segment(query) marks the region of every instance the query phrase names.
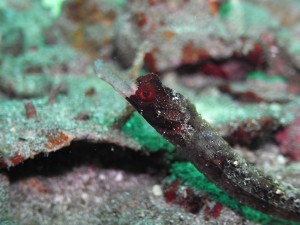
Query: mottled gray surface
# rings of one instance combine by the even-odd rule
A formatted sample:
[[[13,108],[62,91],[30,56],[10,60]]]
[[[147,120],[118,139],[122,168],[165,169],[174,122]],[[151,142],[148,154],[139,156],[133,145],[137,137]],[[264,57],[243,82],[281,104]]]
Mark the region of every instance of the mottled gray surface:
[[[58,30],[64,30],[66,38],[72,36],[82,25],[67,21],[65,12],[59,23],[39,0],[1,0],[0,8],[0,161],[12,166],[14,157],[18,155],[28,159],[40,153],[45,153],[46,162],[48,153],[69,145],[72,140],[84,140],[94,142],[111,142],[121,146],[130,147],[128,154],[142,147],[154,150],[168,145],[142,119],[136,119],[136,115],[125,125],[124,132],[110,127],[122,114],[125,107],[125,101],[107,85],[94,77],[91,66],[93,59],[87,57],[91,50],[109,58],[116,47],[124,64],[130,65],[134,58],[137,48],[146,37],[162,50],[158,58],[158,69],[173,68],[180,65],[182,46],[192,38],[198,38],[194,43],[199,47],[205,45],[212,55],[218,58],[230,56],[236,49],[247,52],[254,41],[267,31],[272,31],[270,36],[278,38],[278,42],[287,55],[283,76],[288,77],[290,65],[299,66],[299,4],[298,0],[290,0],[236,1],[236,7],[226,20],[211,16],[205,1],[191,0],[195,5],[180,7],[175,5],[181,1],[166,1],[170,11],[166,11],[166,7],[162,6],[149,10],[146,6],[147,1],[136,1],[126,6],[124,12],[118,12],[118,27],[101,28],[101,25],[89,26],[87,30],[87,40],[94,41],[108,37],[109,41],[101,44],[96,42],[96,49],[86,43],[91,49],[75,50],[73,41],[65,42]],[[153,185],[162,185],[162,179],[166,177],[166,170],[154,175],[150,172],[134,173],[117,166],[108,168],[91,164],[78,164],[61,172],[50,175],[43,174],[38,163],[33,163],[37,173],[31,173],[28,167],[20,167],[19,174],[7,175],[5,170],[1,170],[0,179],[0,225],[14,224],[13,217],[23,225],[108,224],[163,224],[196,224],[251,224],[226,207],[222,211],[220,217],[206,222],[203,210],[197,215],[187,213],[179,206],[167,204],[162,196],[154,196]],[[299,112],[299,98],[288,98],[291,102],[283,105],[276,103],[247,104],[235,101],[231,96],[222,93],[202,78],[198,72],[196,79],[185,88],[178,84],[178,90],[186,95],[196,104],[197,110],[226,136],[229,132],[226,128],[235,128],[243,121],[271,115],[278,119],[281,124],[288,124]],[[268,144],[251,153],[247,147],[240,147],[249,161],[259,167],[296,186],[299,185],[299,164],[290,164],[287,158],[281,155],[276,144]],[[136,28],[131,17],[134,10],[147,10],[147,15],[151,16],[146,27],[142,29]],[[32,101],[36,108],[37,118],[27,119],[23,103]],[[49,145],[47,136],[51,135],[55,136],[62,131],[68,138],[64,141]],[[173,28],[178,34],[173,41],[162,44],[165,40],[160,34]],[[74,158],[66,156],[67,161],[49,164],[49,173],[69,163]],[[157,23],[161,19],[165,20],[167,26],[152,33],[150,25]],[[51,103],[47,103],[51,94],[59,87],[63,87]],[[250,37],[246,44],[234,39],[243,35]],[[108,1],[118,6],[118,11],[124,2],[118,1]],[[133,165],[143,161],[139,158],[126,164]],[[94,87],[95,93],[87,97],[86,92]],[[287,90],[288,84],[282,84],[281,94]],[[278,91],[278,87],[267,85],[268,90],[273,87],[273,93]],[[244,81],[241,88],[248,88]],[[228,43],[220,41],[220,37],[225,39]],[[258,87],[259,83],[248,85]],[[113,58],[117,63],[121,58]],[[213,205],[213,200],[205,204]],[[196,30],[198,22],[201,29]],[[273,97],[271,92],[264,92]],[[265,88],[259,88],[261,93]]]
[[[33,224],[36,225],[63,225],[67,224],[78,225],[84,224],[89,225],[99,224],[103,225],[136,224],[144,225],[148,224],[159,225],[173,224],[188,225],[217,224],[243,224],[248,225],[253,224],[246,221],[228,208],[224,207],[220,215],[217,219],[212,218],[208,221],[204,218],[206,214],[203,210],[198,214],[187,213],[179,206],[166,203],[160,191],[153,192],[154,186],[159,189],[161,188],[161,175],[155,176],[144,173],[134,173],[124,170],[116,168],[107,169],[99,165],[80,165],[55,176],[49,176],[37,175],[23,178],[12,183],[10,187],[10,191],[12,206],[12,212],[15,218],[23,225]],[[207,201],[206,206],[213,202]]]

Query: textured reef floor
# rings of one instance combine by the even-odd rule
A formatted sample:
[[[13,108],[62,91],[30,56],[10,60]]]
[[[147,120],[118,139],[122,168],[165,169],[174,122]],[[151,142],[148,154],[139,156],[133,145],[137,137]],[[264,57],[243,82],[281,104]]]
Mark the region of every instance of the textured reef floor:
[[[262,214],[232,199],[210,182],[177,152],[176,148],[165,140],[136,113],[131,113],[125,100],[108,85],[95,76],[92,66],[94,60],[99,58],[110,63],[118,73],[128,76],[137,53],[147,39],[148,47],[144,59],[144,67],[138,74],[157,73],[167,85],[188,97],[195,105],[198,112],[245,158],[254,165],[277,178],[300,188],[300,38],[300,4],[298,0],[188,0],[107,1],[101,0],[61,0],[57,1],[37,0],[1,0],[0,5],[0,224],[44,225],[75,224],[162,224],[194,225],[203,224],[297,224]]]

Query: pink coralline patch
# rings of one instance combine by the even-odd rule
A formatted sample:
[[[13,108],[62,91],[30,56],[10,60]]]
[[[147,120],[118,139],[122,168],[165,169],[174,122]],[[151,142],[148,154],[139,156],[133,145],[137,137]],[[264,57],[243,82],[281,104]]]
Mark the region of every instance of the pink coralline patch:
[[[73,139],[73,137],[63,132],[60,132],[56,133],[50,133],[46,135],[46,137],[48,140],[49,141],[45,144],[45,148],[49,151],[53,151],[65,146],[69,145],[70,143]]]
[[[171,183],[164,191],[164,196],[167,203],[173,203],[176,199],[176,194],[178,190],[179,186],[179,182],[175,181]]]
[[[64,132],[55,132],[51,133],[51,132],[46,135],[48,142],[44,144],[44,146],[48,152],[54,151],[66,146],[70,145],[71,142],[74,138],[74,136],[66,133]],[[28,158],[28,156],[23,156],[18,153],[15,153],[12,157],[8,158],[9,157],[4,158],[0,157],[0,169],[2,168],[6,168],[20,164]],[[30,155],[31,159],[32,158],[36,156],[40,152],[35,152]]]
[[[262,68],[266,65],[266,60],[265,51],[263,47],[260,43],[256,42],[253,45],[251,50],[246,54],[241,53],[243,52],[234,52],[232,55],[233,59],[230,60],[220,64],[211,64],[209,68],[205,68],[204,73],[218,77],[232,80],[233,79],[240,79],[244,78],[246,74],[255,69]],[[240,39],[243,41],[243,38]]]
[[[185,44],[182,49],[182,55],[181,64],[195,65],[198,64],[200,65],[200,71],[204,74],[214,77],[231,80],[239,79],[243,79],[245,76],[247,74],[254,69],[263,67],[266,63],[264,49],[260,43],[254,43],[252,48],[247,54],[243,54],[241,51],[237,51],[233,52],[229,58],[213,58],[210,54],[206,49],[200,48],[196,46],[193,40],[191,40]],[[241,38],[241,41],[246,41],[247,39]]]
[[[147,18],[145,14],[146,13],[140,12],[136,12],[134,15],[134,19],[139,27],[142,27],[146,25],[147,23]]]
[[[171,30],[166,30],[162,32],[162,34],[164,38],[165,41],[169,42],[173,40],[176,35],[176,32],[175,32]]]
[[[278,129],[279,125],[278,121],[276,119],[269,117],[263,117],[255,120],[253,119],[246,120],[240,124],[239,125],[238,127],[230,128],[228,137],[226,139],[230,144],[234,144],[238,143],[244,145],[248,145],[252,143],[254,141],[265,136],[267,136],[272,133],[277,129]]]
[[[181,58],[182,64],[193,64],[197,63],[202,60],[204,60],[210,57],[209,53],[205,50],[200,48],[197,48],[194,43],[194,41],[190,40],[188,43],[183,46],[182,51],[182,60]]]
[[[10,161],[14,166],[19,164],[25,160],[23,156],[22,156],[17,153],[18,154],[14,154],[16,155],[10,159]]]
[[[167,186],[164,191],[164,196],[167,203],[179,205],[183,207],[187,212],[194,213],[194,214],[198,213],[203,206],[204,205],[203,196],[200,196],[195,193],[191,188],[181,186],[179,182],[178,181],[174,181],[174,182]]]
[[[198,213],[203,206],[205,205],[203,211],[205,215],[205,220],[208,221],[211,219],[215,219],[219,217],[223,208],[223,205],[217,201],[212,207],[205,203],[211,202],[206,199],[204,200],[205,197],[203,196],[196,195],[194,191],[190,188],[183,188],[178,181],[175,181],[165,188],[164,193],[165,199],[167,203],[169,203],[176,204],[181,206],[188,212],[194,213]]]
[[[260,96],[256,93],[251,90],[247,90],[243,92],[238,92],[233,90],[231,86],[226,84],[227,85],[220,85],[218,89],[224,93],[229,94],[236,100],[243,102],[254,103],[267,102],[267,100]]]
[[[32,193],[41,194],[41,195],[51,193],[52,191],[43,181],[38,178],[33,177],[31,178],[26,179],[21,182],[20,183],[21,187],[26,191],[31,191]]]
[[[206,214],[205,219],[207,221],[208,221],[212,218],[215,219],[219,217],[223,208],[223,205],[221,203],[217,202],[212,208],[209,208],[207,205],[206,208],[204,210]]]
[[[154,55],[156,51],[155,49],[153,50],[152,51],[145,54],[144,60],[147,67],[149,71],[153,72],[154,73],[158,72],[157,71],[156,61]]]
[[[168,71],[182,66],[193,69],[188,72],[199,72],[195,69],[205,64],[202,69],[204,74],[227,79],[244,78],[249,72],[260,69],[267,69],[277,74],[284,74],[278,72],[287,70],[277,70],[275,67],[279,61],[283,64],[284,60],[274,60],[275,55],[278,57],[281,53],[280,49],[277,44],[273,29],[268,23],[264,24],[249,24],[249,29],[236,37],[238,33],[230,27],[234,25],[234,21],[229,20],[225,23],[221,20],[214,20],[214,17],[222,17],[223,11],[226,15],[227,6],[221,8],[229,2],[225,0],[149,0],[145,1],[128,1],[126,16],[120,20],[129,29],[121,29],[117,32],[116,51],[119,57],[121,63],[128,67],[133,61],[133,57],[128,58],[128,55],[133,56],[138,48],[145,40],[149,41],[152,47],[159,50],[155,53],[148,54],[146,64],[155,64],[158,72]],[[228,38],[232,29],[235,38]],[[262,27],[266,29],[255,29],[255,26]],[[254,36],[251,30],[257,30]],[[198,19],[201,23],[197,23]]]
[[[215,77],[226,79],[235,79],[235,75],[229,71],[227,71],[226,67],[224,65],[220,65],[213,63],[206,63],[201,66],[201,72],[205,74],[210,76]]]
[[[7,161],[5,163],[4,161],[0,162],[0,168],[6,168],[10,166],[15,166],[21,163],[25,160],[25,158],[17,153]]]
[[[246,60],[247,58],[248,62],[252,64],[253,66],[258,67],[265,64],[266,62],[265,53],[264,55],[264,50],[263,46],[259,43],[254,43],[254,44],[251,51],[246,55]]]
[[[37,114],[34,104],[30,101],[25,103],[24,104],[24,105],[26,113],[26,118],[28,119],[35,118]]]
[[[153,6],[157,4],[158,2],[158,0],[148,0],[148,4],[151,6]]]
[[[295,161],[300,161],[300,116],[298,116],[294,121],[294,122],[287,127],[280,131],[276,134],[276,140],[279,144],[281,153],[289,158],[290,160]]]
[[[218,14],[220,10],[221,5],[225,3],[223,2],[226,2],[226,0],[225,1],[223,0],[209,0],[208,2],[210,10],[210,14],[214,16]]]
[[[202,73],[212,77],[215,77],[230,80],[238,80],[243,79],[248,72],[251,71],[250,67],[247,63],[242,60],[235,60],[233,59],[229,61],[224,60],[226,61],[219,63],[212,62],[214,61],[204,63],[201,65],[200,70]]]

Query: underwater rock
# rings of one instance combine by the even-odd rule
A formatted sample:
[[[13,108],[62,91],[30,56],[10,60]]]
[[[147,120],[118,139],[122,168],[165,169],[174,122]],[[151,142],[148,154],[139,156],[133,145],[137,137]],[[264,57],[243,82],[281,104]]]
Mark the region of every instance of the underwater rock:
[[[112,56],[113,46],[113,32],[117,16],[120,12],[121,6],[113,1],[97,0],[90,0],[86,1],[78,0],[69,0],[64,2],[62,10],[63,12],[59,19],[58,23],[54,26],[59,26],[59,27],[66,38],[75,48],[85,53],[89,57],[93,59],[100,58],[108,59]]]
[[[252,67],[256,68],[263,67],[265,63],[264,54],[264,50],[259,37],[266,32],[278,26],[278,22],[267,11],[249,2],[238,1],[237,5],[226,3],[220,5],[221,8],[219,13],[215,15],[210,14],[210,5],[207,1],[201,0],[183,1],[177,0],[175,1],[156,1],[155,4],[150,1],[132,1],[127,5],[126,10],[118,19],[118,24],[121,29],[116,29],[116,47],[117,53],[123,65],[128,66],[132,63],[134,57],[134,53],[137,48],[144,40],[148,40],[151,45],[151,50],[145,55],[145,63],[152,72],[161,72],[168,69],[173,69],[182,65],[191,64],[193,65],[206,62],[223,61],[231,57],[238,58],[243,64],[246,60],[244,67]],[[213,70],[212,66],[201,72],[224,77],[231,75],[222,75],[215,70],[223,71],[227,69],[221,67],[217,67],[218,63]],[[223,12],[222,7],[230,8],[229,12]]]

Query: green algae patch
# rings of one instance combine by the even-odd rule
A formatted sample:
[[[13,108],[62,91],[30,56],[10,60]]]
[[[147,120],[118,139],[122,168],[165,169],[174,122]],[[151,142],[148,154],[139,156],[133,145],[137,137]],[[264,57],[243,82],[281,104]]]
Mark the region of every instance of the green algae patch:
[[[220,8],[219,12],[220,16],[222,19],[226,19],[229,15],[232,10],[232,4],[229,0],[228,2],[223,3]]]
[[[272,224],[273,225],[277,224],[278,225],[282,224],[289,225],[299,225],[300,223],[295,222],[291,222],[277,218],[264,214],[249,207],[240,203],[234,199],[230,197],[223,191],[214,184],[208,181],[206,177],[194,167],[194,165],[188,162],[179,162],[173,164],[170,170],[171,174],[167,181],[171,182],[178,179],[185,184],[194,188],[198,190],[202,190],[206,192],[215,200],[238,212],[250,221],[257,222],[264,225],[268,225]]]
[[[46,8],[50,8],[48,9],[52,12],[51,13],[54,17],[58,17],[61,14],[62,6],[65,1],[66,0],[43,0],[42,3]]]
[[[267,26],[270,29],[279,27],[279,22],[272,14],[260,7],[248,1],[240,1],[232,0],[227,3],[221,7],[221,10],[220,14],[224,21],[228,21],[231,25],[230,29],[233,33],[230,36],[236,35],[240,36],[243,35],[247,35],[254,36],[258,33],[264,33]]]
[[[139,144],[153,152],[161,149],[165,149],[169,151],[173,151],[175,147],[169,142],[165,139],[151,126],[142,118],[142,116],[137,113],[134,113],[133,115],[126,123],[122,128],[122,130],[130,136],[139,143]]]
[[[281,82],[279,83],[286,82],[286,79],[283,77],[279,75],[268,75],[262,71],[256,71],[249,73],[247,76],[247,80],[257,80],[271,83],[276,82]]]
[[[42,5],[49,9],[53,17],[59,17],[61,14],[63,9],[63,5],[66,0],[42,0]],[[103,3],[104,4],[113,8],[123,8],[126,2],[126,0],[113,0],[109,1],[102,1]]]
[[[195,106],[198,112],[201,116],[215,127],[221,130],[229,124],[234,123],[238,124],[242,121],[251,120],[255,120],[263,117],[270,118],[278,119],[280,121],[288,121],[287,118],[291,115],[287,115],[282,107],[276,103],[261,104],[241,103],[236,101],[229,96],[213,91],[209,91],[198,96],[193,96],[191,99]],[[295,107],[298,104],[294,104]]]

